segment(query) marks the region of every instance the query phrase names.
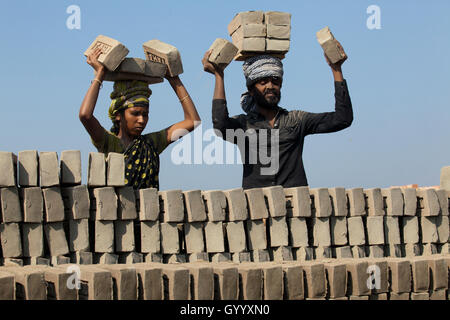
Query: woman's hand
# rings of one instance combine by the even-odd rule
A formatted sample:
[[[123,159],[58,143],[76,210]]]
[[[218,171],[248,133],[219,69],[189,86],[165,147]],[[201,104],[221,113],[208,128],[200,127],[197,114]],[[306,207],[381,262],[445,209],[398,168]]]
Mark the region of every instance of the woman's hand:
[[[102,64],[98,61],[98,57],[102,54],[102,50],[99,48],[97,48],[88,55],[87,59],[87,63],[92,66],[96,73],[98,74],[102,74],[105,72],[105,68],[103,64]]]
[[[203,67],[204,71],[213,74],[218,74],[216,73],[223,75],[223,69],[220,68],[216,66],[208,60],[212,50],[208,50],[205,54],[202,60]]]

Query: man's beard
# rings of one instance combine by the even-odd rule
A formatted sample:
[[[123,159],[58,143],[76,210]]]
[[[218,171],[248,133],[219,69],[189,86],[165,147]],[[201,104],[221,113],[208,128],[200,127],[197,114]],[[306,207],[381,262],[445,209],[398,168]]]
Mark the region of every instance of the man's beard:
[[[272,89],[267,89],[263,91],[265,92],[261,94],[258,90],[254,89],[252,90],[253,96],[258,106],[265,109],[275,109],[278,105],[279,102],[281,98],[281,93],[276,91]],[[268,97],[264,96],[269,93],[273,93],[273,96]]]

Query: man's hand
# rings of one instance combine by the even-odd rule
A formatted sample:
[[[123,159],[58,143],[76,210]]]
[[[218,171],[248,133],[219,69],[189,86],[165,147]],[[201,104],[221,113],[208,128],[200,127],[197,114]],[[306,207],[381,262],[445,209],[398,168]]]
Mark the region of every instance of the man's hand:
[[[204,71],[213,74],[218,74],[216,73],[223,75],[223,69],[222,69],[218,67],[213,64],[208,60],[211,53],[211,50],[208,50],[205,54],[202,60],[203,67]]]
[[[98,58],[102,52],[103,51],[99,48],[97,48],[97,49],[93,51],[88,55],[87,59],[87,63],[93,67],[97,74],[98,73],[102,73],[105,71],[105,67],[98,61]]]
[[[324,55],[327,63],[333,70],[334,71],[340,71],[341,69],[342,64],[348,59],[347,55],[341,60],[334,64],[331,63],[329,59],[326,55],[324,52]],[[342,45],[336,40],[338,48],[340,49],[340,51],[344,52]]]

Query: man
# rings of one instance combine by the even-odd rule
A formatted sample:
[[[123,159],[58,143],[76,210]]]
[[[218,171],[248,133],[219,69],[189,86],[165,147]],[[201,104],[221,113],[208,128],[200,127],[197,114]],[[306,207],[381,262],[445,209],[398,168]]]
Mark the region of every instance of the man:
[[[349,127],[353,120],[352,106],[346,82],[343,77],[341,65],[344,61],[332,65],[325,55],[326,61],[330,66],[334,78],[335,94],[335,112],[311,113],[300,110],[288,111],[278,106],[281,96],[281,91],[283,76],[283,66],[280,59],[268,55],[264,55],[252,57],[246,60],[243,65],[244,74],[248,91],[242,95],[241,105],[246,114],[229,117],[227,107],[224,85],[224,71],[210,63],[208,59],[210,52],[207,51],[202,61],[205,71],[215,75],[215,86],[212,107],[212,115],[213,125],[216,132],[227,140],[238,144],[243,160],[243,178],[242,185],[243,189],[280,185],[287,188],[308,185],[302,159],[304,139],[308,134],[326,133],[335,132]],[[239,143],[237,138],[230,133],[245,130],[245,143]],[[270,162],[264,161],[264,155],[269,155]]]

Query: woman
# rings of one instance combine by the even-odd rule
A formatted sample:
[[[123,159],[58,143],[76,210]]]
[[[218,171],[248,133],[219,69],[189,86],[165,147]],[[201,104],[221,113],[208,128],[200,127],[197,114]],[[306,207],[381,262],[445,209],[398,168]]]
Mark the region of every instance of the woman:
[[[93,114],[106,69],[98,60],[102,49],[96,49],[87,58],[87,63],[93,67],[96,72],[96,76],[92,81],[80,108],[79,117],[90,136],[94,145],[98,151],[107,154],[111,152],[123,153],[125,157],[125,184],[135,189],[150,188],[159,188],[159,155],[167,146],[178,138],[192,131],[201,121],[194,104],[179,77],[166,77],[180,101],[184,112],[184,120],[174,124],[163,130],[142,135],[148,121],[150,91],[147,82],[132,80],[114,82],[114,90],[111,94],[112,103],[109,109],[109,116],[113,123],[111,131],[105,130]]]

